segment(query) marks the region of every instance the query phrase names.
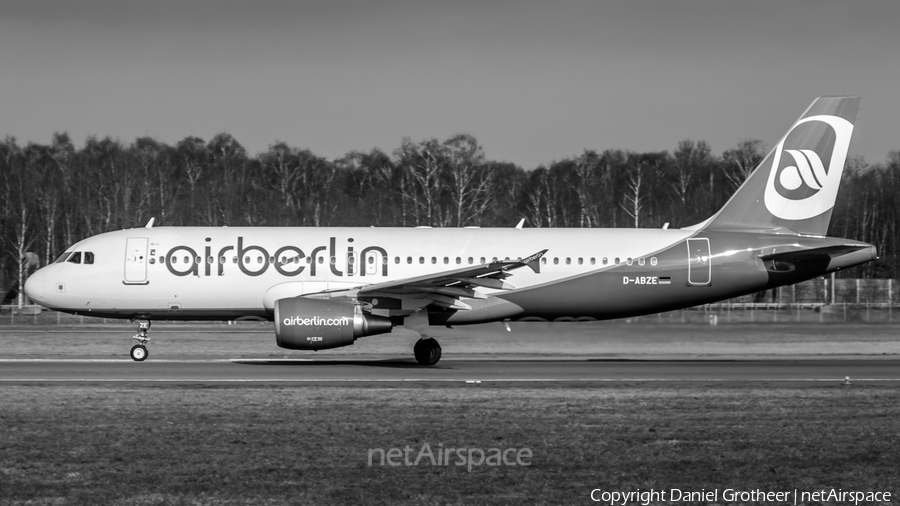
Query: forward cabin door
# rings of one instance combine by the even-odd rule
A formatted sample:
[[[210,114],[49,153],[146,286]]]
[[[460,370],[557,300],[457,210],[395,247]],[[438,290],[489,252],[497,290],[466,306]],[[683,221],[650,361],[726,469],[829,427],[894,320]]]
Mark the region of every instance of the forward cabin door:
[[[688,266],[688,286],[709,286],[711,283],[711,269],[710,246],[708,238],[692,238],[687,240],[688,256],[689,261]]]
[[[125,259],[124,278],[125,284],[147,284],[147,254],[149,238],[127,238],[126,245]]]

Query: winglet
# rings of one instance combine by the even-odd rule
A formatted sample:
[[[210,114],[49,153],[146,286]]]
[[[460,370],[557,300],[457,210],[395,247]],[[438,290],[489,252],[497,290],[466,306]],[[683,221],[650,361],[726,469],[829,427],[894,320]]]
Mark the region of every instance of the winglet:
[[[525,222],[525,218],[522,218],[518,223],[515,228],[519,230],[521,230],[523,227]]]
[[[540,260],[549,249],[544,249],[530,256],[523,259],[522,263],[526,265],[530,268],[536,273],[540,274]]]
[[[153,228],[154,223],[155,221],[155,217],[150,218],[150,219],[145,227],[146,228],[148,229]]]

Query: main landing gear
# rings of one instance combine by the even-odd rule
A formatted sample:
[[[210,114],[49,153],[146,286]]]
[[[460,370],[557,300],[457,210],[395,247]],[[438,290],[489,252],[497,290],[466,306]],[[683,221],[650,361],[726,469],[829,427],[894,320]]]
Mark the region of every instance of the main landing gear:
[[[130,355],[133,360],[140,362],[145,360],[149,355],[149,353],[146,346],[150,339],[148,335],[150,328],[150,320],[148,319],[144,320],[136,319],[131,321],[137,332],[132,338],[139,341],[139,344],[133,346],[130,351]]]
[[[434,365],[440,360],[441,356],[442,350],[438,342],[433,338],[420,338],[414,346],[414,354],[418,363],[422,365]]]

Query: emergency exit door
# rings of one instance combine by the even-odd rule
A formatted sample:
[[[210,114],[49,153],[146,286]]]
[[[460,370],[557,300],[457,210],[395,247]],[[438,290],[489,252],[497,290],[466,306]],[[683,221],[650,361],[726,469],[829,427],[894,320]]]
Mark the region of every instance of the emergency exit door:
[[[149,238],[127,238],[126,244],[124,282],[127,284],[147,284],[147,253]]]
[[[689,261],[688,266],[688,286],[709,286],[711,283],[711,267],[710,244],[708,238],[693,238],[687,239],[688,257]]]

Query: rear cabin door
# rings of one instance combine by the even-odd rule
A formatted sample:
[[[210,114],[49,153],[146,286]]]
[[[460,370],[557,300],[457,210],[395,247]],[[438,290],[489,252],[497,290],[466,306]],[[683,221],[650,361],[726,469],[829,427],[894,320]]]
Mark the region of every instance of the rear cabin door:
[[[688,256],[689,261],[688,266],[688,285],[693,286],[709,286],[711,283],[711,269],[710,246],[708,238],[692,238],[687,240]]]
[[[127,238],[126,245],[124,276],[125,284],[147,284],[147,254],[149,238]]]

